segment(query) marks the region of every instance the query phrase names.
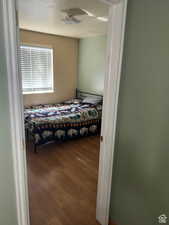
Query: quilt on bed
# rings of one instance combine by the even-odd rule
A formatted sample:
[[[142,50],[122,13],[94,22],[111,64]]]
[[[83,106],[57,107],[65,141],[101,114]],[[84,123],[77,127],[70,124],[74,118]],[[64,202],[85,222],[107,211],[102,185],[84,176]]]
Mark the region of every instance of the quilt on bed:
[[[95,134],[99,131],[101,118],[102,106],[101,104],[95,105],[83,103],[76,103],[78,104],[70,103],[64,103],[62,104],[38,105],[25,108],[24,112],[25,122],[25,126],[30,132],[34,139],[34,143],[37,145],[43,144],[51,141],[58,140],[72,139],[73,138]]]

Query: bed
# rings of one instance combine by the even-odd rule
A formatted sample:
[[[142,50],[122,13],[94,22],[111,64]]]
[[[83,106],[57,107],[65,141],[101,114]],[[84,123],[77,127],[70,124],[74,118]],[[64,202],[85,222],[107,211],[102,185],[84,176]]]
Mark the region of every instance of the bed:
[[[102,108],[102,96],[84,92],[77,90],[76,98],[59,104],[49,104],[29,106],[24,109],[25,126],[27,137],[31,137],[34,145],[34,152],[38,153],[37,152],[37,147],[44,144],[55,141],[63,141],[72,139],[91,135],[95,135],[99,133],[101,124]],[[93,98],[97,101],[87,101]]]

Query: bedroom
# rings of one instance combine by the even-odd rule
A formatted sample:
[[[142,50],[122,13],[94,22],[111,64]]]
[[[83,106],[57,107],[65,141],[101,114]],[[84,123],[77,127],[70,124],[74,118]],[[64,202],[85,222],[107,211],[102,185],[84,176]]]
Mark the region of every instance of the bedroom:
[[[31,225],[54,225],[98,224],[95,219],[97,186],[99,159],[100,131],[104,84],[104,77],[106,69],[106,50],[107,38],[108,6],[96,0],[88,1],[77,1],[45,0],[32,1],[19,0],[19,14],[21,57],[21,67],[23,94],[23,99],[25,122],[25,129],[27,144],[27,159],[28,175],[29,197]],[[62,211],[64,208],[64,215]]]

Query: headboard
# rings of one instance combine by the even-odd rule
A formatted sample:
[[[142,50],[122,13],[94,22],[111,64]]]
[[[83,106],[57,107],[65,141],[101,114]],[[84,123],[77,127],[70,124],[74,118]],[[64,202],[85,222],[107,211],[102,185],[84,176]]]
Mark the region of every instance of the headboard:
[[[103,95],[92,93],[84,91],[77,89],[76,90],[76,97],[82,99],[83,99],[90,96],[95,96],[100,97],[103,101]]]

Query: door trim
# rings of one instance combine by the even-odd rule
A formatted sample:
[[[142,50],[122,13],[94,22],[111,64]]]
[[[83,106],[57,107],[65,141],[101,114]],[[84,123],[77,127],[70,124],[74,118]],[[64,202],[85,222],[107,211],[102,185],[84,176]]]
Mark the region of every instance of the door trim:
[[[109,212],[111,192],[112,173],[114,153],[115,136],[116,130],[117,112],[119,91],[121,70],[122,64],[123,48],[125,29],[127,5],[127,0],[112,0],[112,5],[110,6],[109,25],[107,55],[107,70],[105,80],[105,85],[103,109],[102,130],[103,142],[101,142],[101,146],[99,171],[97,201],[96,218],[103,225],[108,225],[109,217]],[[14,0],[2,0],[4,35],[6,53],[7,65],[8,90],[10,110],[10,118],[12,143],[13,161],[16,196],[16,204],[18,220],[18,225],[30,225],[29,212],[28,189],[27,179],[26,156],[25,139],[24,128],[23,105],[21,82],[21,79],[18,62],[19,57],[18,50],[19,42],[17,18],[17,6]],[[103,0],[110,2],[110,0]]]
[[[10,113],[10,124],[12,145],[13,161],[14,179],[15,183],[16,203],[18,225],[30,225],[29,214],[28,189],[27,179],[26,156],[25,139],[23,118],[23,104],[21,82],[21,77],[19,71],[18,61],[19,55],[18,49],[19,43],[17,11],[17,6],[15,0],[2,0],[3,20],[4,39],[6,52],[6,53],[8,88],[9,107]]]
[[[104,91],[103,115],[102,120],[102,127],[101,136],[103,137],[103,141],[101,142],[100,151],[99,171],[98,184],[97,200],[96,217],[99,222],[103,225],[108,225],[109,221],[110,200],[111,196],[112,175],[113,169],[114,152],[115,144],[116,127],[117,117],[118,104],[119,92],[121,73],[123,52],[124,41],[126,20],[127,4],[128,0],[123,0],[119,1],[115,0],[116,3],[112,4],[110,8],[109,17],[108,39],[107,50],[107,69],[105,78]]]

